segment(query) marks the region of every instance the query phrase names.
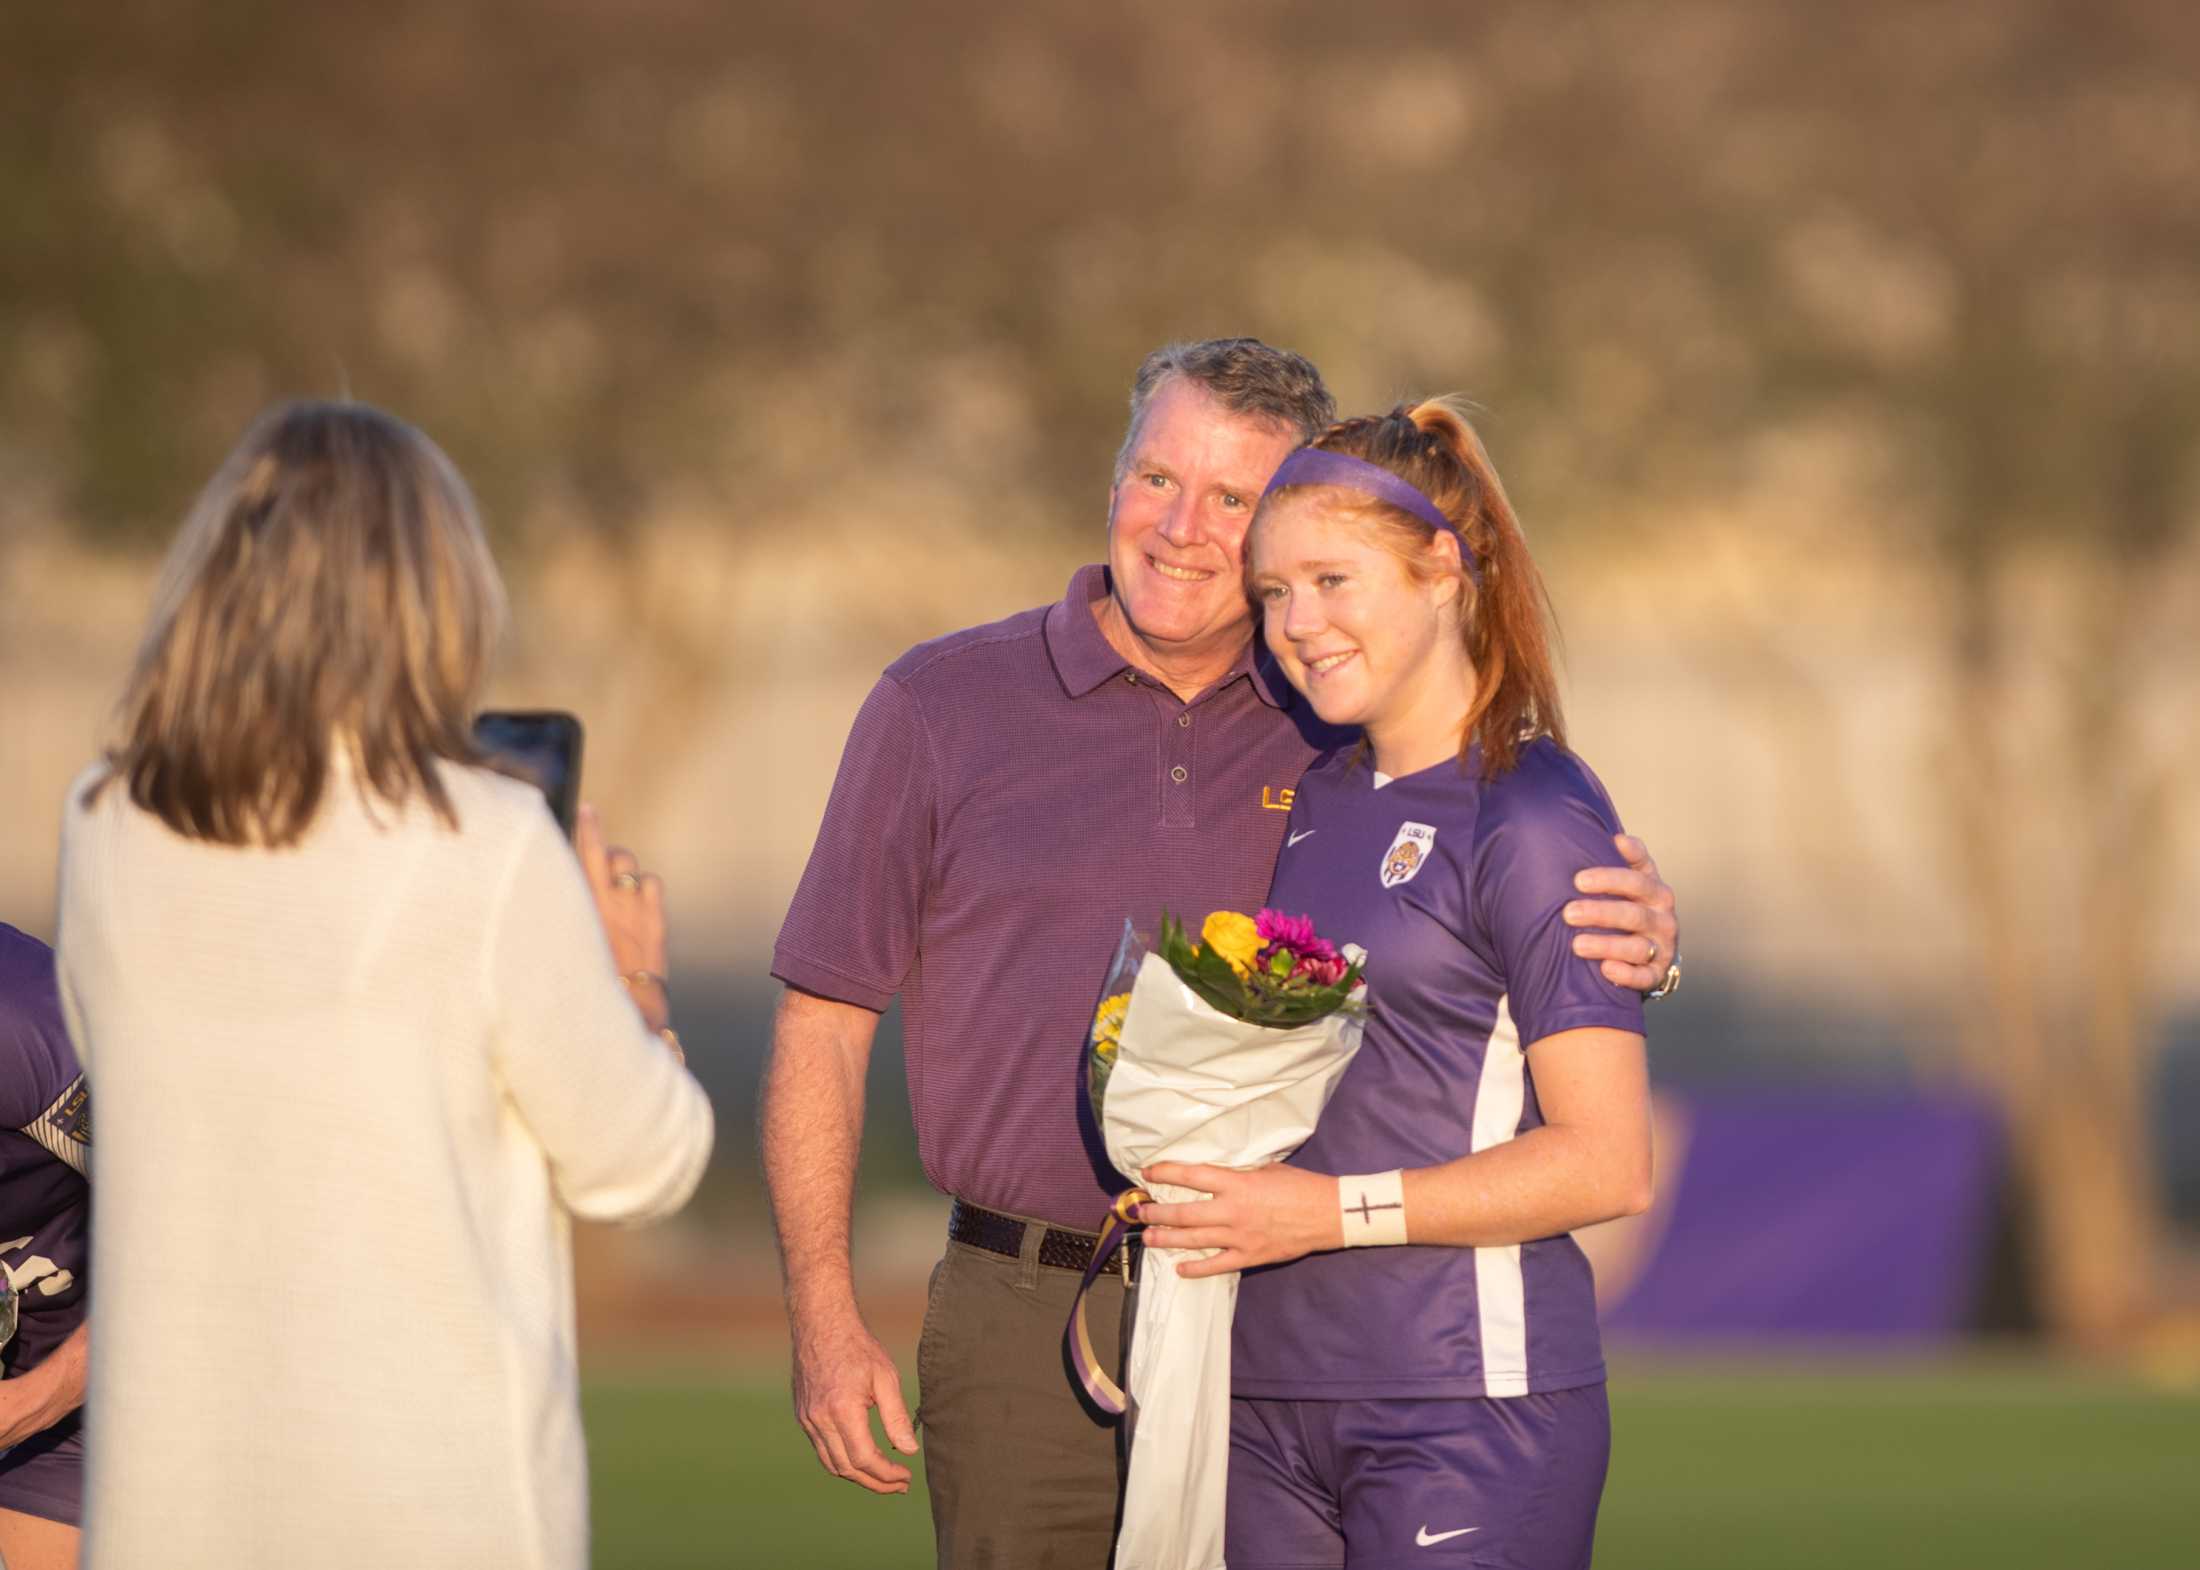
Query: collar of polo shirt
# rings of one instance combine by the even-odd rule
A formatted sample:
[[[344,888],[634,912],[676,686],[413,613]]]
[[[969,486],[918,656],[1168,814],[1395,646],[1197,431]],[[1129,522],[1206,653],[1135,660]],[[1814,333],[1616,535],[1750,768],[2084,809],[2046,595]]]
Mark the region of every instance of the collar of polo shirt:
[[[1067,694],[1081,698],[1131,668],[1101,630],[1092,609],[1110,593],[1106,566],[1094,564],[1079,568],[1070,581],[1063,599],[1049,610],[1043,628],[1050,658]],[[1251,636],[1224,681],[1246,675],[1262,701],[1277,709],[1289,708],[1294,696],[1266,648]]]

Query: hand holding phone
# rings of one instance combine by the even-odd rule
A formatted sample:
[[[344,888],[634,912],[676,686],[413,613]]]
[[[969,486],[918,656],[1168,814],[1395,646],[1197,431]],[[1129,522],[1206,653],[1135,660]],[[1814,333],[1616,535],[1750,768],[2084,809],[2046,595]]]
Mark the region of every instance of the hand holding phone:
[[[650,1029],[663,1033],[669,1022],[669,999],[666,976],[666,927],[662,878],[642,871],[635,856],[623,847],[606,845],[597,814],[591,806],[579,809],[574,847],[597,906],[612,952],[614,966]]]
[[[666,978],[666,929],[662,879],[642,870],[630,850],[606,844],[596,813],[578,802],[583,728],[575,715],[561,711],[486,711],[475,719],[474,738],[499,770],[531,781],[542,789],[558,822],[572,842],[604,928],[617,973],[649,1028],[658,1033],[677,1057],[685,1058],[676,1035],[669,1029],[669,997]]]

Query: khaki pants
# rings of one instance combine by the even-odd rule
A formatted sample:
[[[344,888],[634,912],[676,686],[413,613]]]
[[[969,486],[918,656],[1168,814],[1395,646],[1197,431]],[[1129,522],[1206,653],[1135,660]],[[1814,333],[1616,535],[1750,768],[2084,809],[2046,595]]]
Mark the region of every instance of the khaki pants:
[[[1063,1351],[1063,1334],[1079,1282],[1079,1274],[1037,1263],[1041,1225],[1027,1226],[1020,1260],[952,1242],[934,1270],[918,1355],[919,1411],[939,1570],[1108,1570],[1121,1495],[1120,1424],[1087,1406]],[[1114,1262],[1088,1295],[1088,1323],[1096,1349],[1121,1348],[1125,1287]]]

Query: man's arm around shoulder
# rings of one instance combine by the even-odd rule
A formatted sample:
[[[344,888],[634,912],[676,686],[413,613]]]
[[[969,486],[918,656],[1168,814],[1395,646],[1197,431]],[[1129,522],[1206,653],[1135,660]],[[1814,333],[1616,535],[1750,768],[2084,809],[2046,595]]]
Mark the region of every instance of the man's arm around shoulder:
[[[906,1455],[917,1451],[917,1436],[901,1391],[898,1368],[862,1320],[854,1294],[850,1244],[852,1205],[863,1119],[865,1077],[879,1016],[871,1010],[788,987],[776,1015],[760,1110],[763,1163],[780,1249],[793,1350],[793,1393],[797,1417],[827,1470],[876,1493],[907,1493],[912,1472],[882,1452],[874,1438],[868,1411],[876,1405],[889,1440]]]

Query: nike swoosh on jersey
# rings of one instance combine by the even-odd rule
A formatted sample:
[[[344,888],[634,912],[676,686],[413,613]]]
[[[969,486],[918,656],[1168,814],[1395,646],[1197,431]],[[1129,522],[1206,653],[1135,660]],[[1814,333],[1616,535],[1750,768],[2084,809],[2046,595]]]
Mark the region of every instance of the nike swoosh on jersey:
[[[1417,1546],[1422,1547],[1432,1546],[1462,1535],[1479,1531],[1479,1526],[1452,1530],[1441,1533],[1431,1534],[1425,1524],[1418,1531],[1415,1541]]]
[[[1318,830],[1307,830],[1289,836],[1287,840],[1287,846],[1294,846],[1302,840],[1314,834]]]

